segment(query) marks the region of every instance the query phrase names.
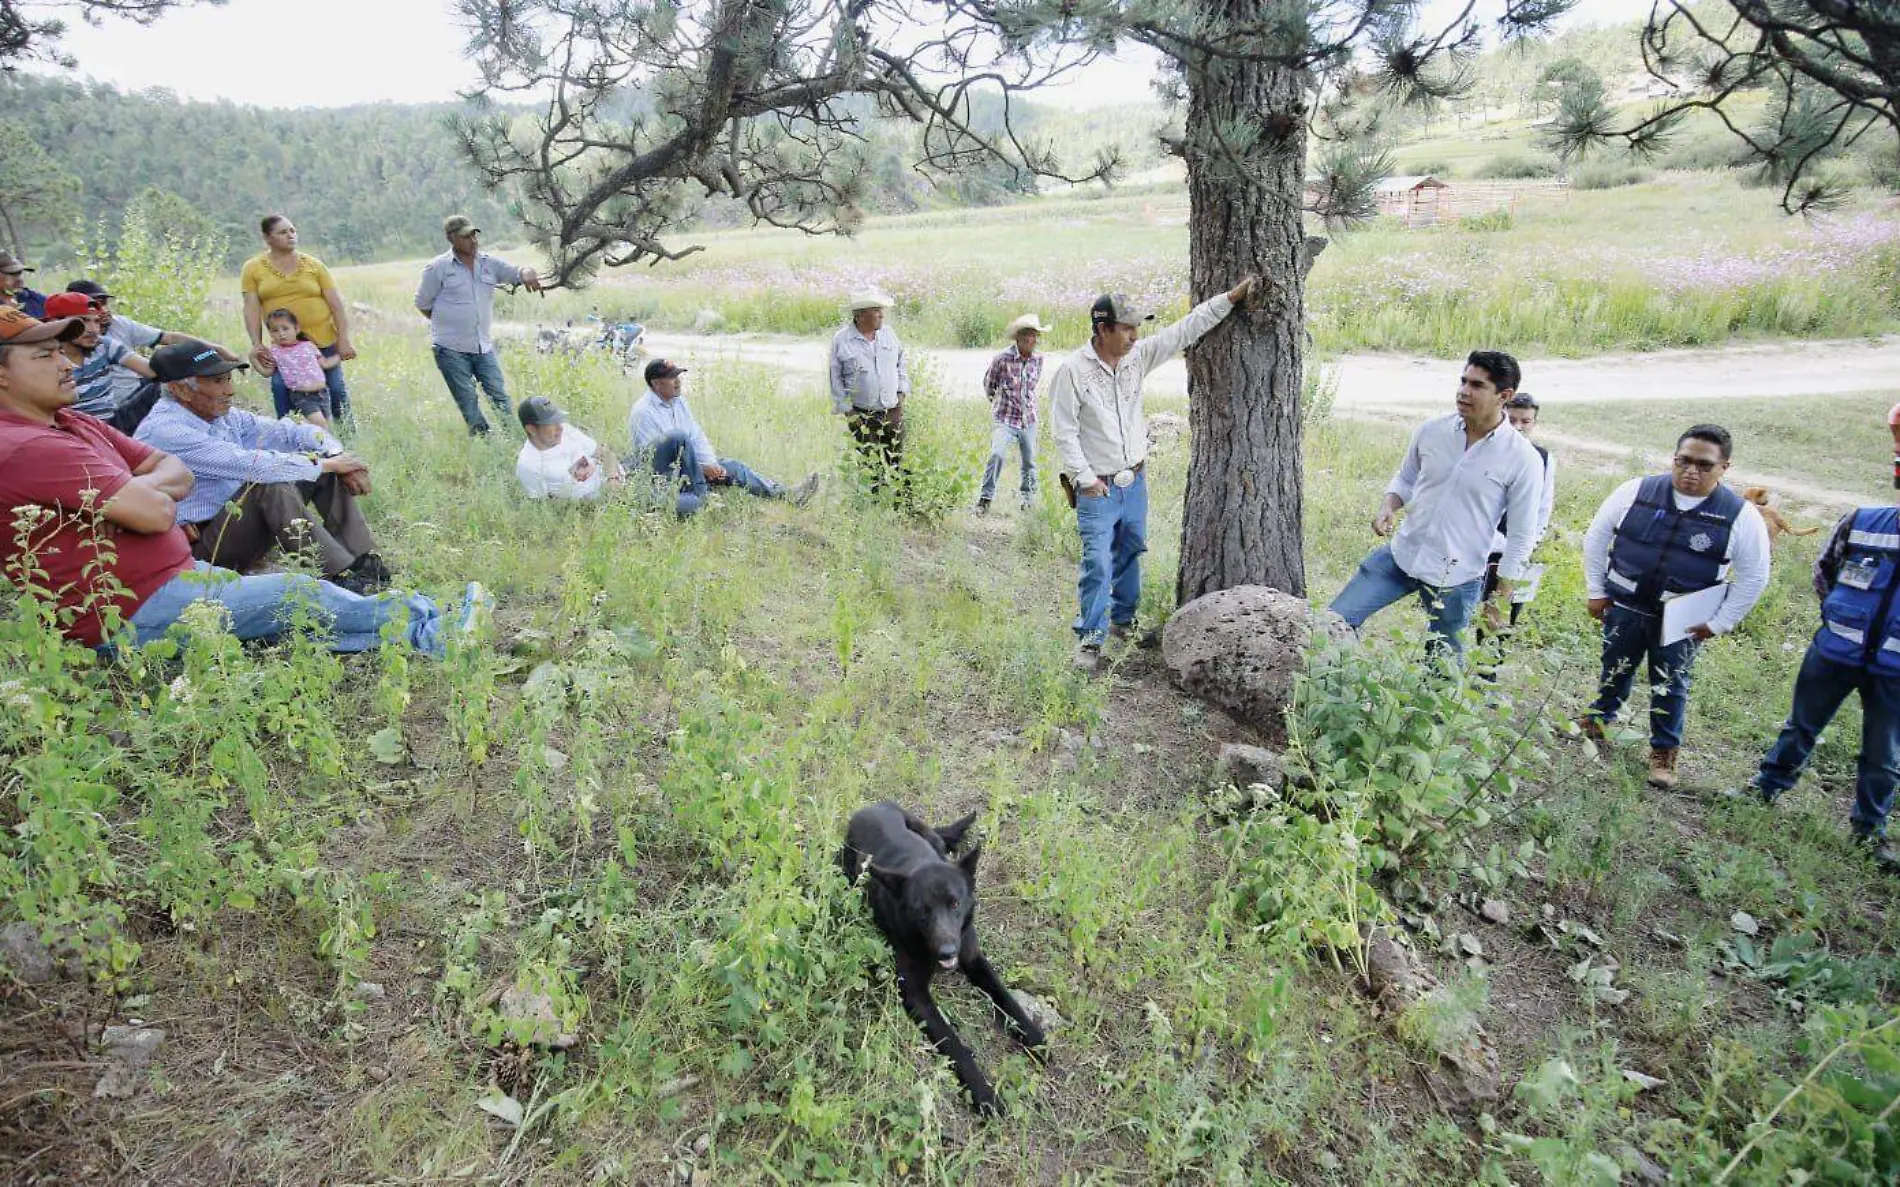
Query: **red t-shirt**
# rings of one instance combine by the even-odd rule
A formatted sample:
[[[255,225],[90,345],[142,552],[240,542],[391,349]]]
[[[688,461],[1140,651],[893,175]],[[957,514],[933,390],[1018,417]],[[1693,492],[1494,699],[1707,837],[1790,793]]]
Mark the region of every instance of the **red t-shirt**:
[[[132,478],[134,470],[156,451],[90,416],[60,408],[49,426],[0,408],[0,569],[14,585],[31,585],[55,595],[67,636],[90,646],[102,642],[102,613],[112,605],[126,618],[156,590],[193,564],[189,542],[177,526],[160,533],[140,534],[110,523],[96,511]],[[16,523],[23,507],[53,512],[29,529],[24,550]],[[115,556],[109,565],[110,579],[88,569],[96,564],[97,540],[108,541]],[[24,552],[41,574],[23,572]]]

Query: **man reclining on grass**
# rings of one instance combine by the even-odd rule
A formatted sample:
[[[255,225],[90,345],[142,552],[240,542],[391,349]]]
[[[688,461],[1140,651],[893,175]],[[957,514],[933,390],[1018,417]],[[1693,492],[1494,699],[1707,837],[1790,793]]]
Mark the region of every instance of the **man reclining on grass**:
[[[678,513],[682,519],[697,511],[712,487],[737,487],[758,498],[787,500],[802,507],[817,490],[820,475],[813,473],[790,490],[754,471],[741,461],[720,458],[681,395],[681,377],[686,371],[663,359],[655,359],[645,367],[644,377],[648,390],[635,402],[629,417],[629,435],[636,451],[650,457],[654,474],[673,477],[679,482]]]
[[[291,628],[301,607],[312,607],[333,651],[354,653],[382,645],[384,624],[400,620],[407,645],[433,657],[444,654],[444,618],[432,600],[418,594],[357,595],[332,583],[294,574],[244,576],[194,560],[190,544],[177,522],[178,501],[192,492],[193,476],[179,460],[70,408],[75,398],[72,364],[59,347],[85,329],[78,318],[43,323],[15,309],[0,310],[0,505],[13,521],[0,536],[0,568],[15,586],[49,592],[55,603],[60,628],[68,638],[93,647],[121,641],[141,646],[162,637],[192,603],[209,600],[225,607],[233,634],[244,641],[277,639]],[[470,630],[492,601],[476,582],[469,585],[454,626]],[[109,623],[124,627],[108,641]]]
[[[566,413],[545,396],[537,396],[521,402],[516,413],[527,437],[515,463],[517,477],[530,499],[592,500],[600,497],[604,484],[622,485],[626,472],[613,455],[578,427],[567,423]]]

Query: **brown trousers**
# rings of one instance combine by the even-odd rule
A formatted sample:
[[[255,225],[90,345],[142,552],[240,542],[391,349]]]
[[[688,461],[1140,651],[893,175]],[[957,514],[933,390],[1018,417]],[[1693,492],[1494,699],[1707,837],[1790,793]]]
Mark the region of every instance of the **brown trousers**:
[[[901,473],[904,437],[903,410],[901,403],[895,407],[871,411],[853,410],[846,417],[849,430],[863,461],[874,469],[872,489],[878,489],[883,474],[874,472],[880,466],[894,475]]]
[[[313,482],[254,483],[242,488],[236,497],[213,517],[199,525],[193,552],[196,558],[220,567],[245,573],[264,559],[274,546],[288,553],[310,551],[326,576],[336,576],[348,568],[361,554],[375,550],[375,542],[356,499],[337,475],[326,473]]]

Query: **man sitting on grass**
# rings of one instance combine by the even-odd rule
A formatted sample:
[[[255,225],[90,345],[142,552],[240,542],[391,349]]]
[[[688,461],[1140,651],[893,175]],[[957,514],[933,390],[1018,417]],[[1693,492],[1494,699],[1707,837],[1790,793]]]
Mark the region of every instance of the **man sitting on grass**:
[[[517,458],[516,475],[530,499],[594,500],[601,495],[604,484],[622,485],[626,473],[614,456],[581,429],[568,423],[566,414],[547,397],[539,396],[523,401],[516,412],[527,438]]]
[[[681,486],[677,512],[683,519],[698,510],[712,487],[737,487],[758,498],[790,500],[796,506],[804,506],[818,489],[819,475],[815,472],[790,490],[756,472],[741,461],[720,458],[681,394],[681,377],[686,371],[663,359],[654,359],[643,371],[648,391],[634,404],[629,417],[629,433],[635,451],[649,456],[654,474],[674,477]]]
[[[193,477],[180,461],[89,416],[73,412],[73,369],[59,345],[82,331],[78,319],[44,323],[9,308],[0,311],[0,507],[9,508],[16,522],[36,516],[31,528],[0,533],[0,568],[14,585],[39,591],[54,601],[58,625],[65,636],[90,647],[125,641],[140,647],[162,637],[192,603],[207,601],[224,606],[233,635],[243,640],[273,640],[291,630],[300,609],[309,606],[334,652],[357,652],[381,646],[386,623],[401,622],[400,638],[425,655],[443,655],[445,620],[433,601],[419,594],[358,595],[334,584],[295,574],[245,576],[195,560],[177,520],[178,501],[192,493]],[[471,630],[493,601],[478,584],[470,582],[452,629]]]
[[[151,365],[167,392],[136,432],[137,439],[177,457],[192,473],[196,486],[177,506],[178,518],[199,560],[245,573],[262,563],[274,547],[287,554],[309,551],[326,579],[362,595],[384,589],[390,577],[357,499],[371,492],[370,468],[318,426],[291,420],[269,420],[232,406],[235,389],[233,373],[249,366],[206,343],[190,340],[155,351]]]

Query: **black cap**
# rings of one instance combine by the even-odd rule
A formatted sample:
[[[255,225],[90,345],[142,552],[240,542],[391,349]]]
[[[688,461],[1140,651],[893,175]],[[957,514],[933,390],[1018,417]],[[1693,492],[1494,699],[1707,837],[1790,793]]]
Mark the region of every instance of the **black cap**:
[[[1092,327],[1108,323],[1135,325],[1154,319],[1155,315],[1151,312],[1137,308],[1124,293],[1108,293],[1100,296],[1093,302],[1090,313]]]
[[[523,427],[553,425],[565,423],[567,419],[563,411],[548,398],[544,396],[535,396],[521,402],[518,408],[518,417]]]
[[[193,338],[161,347],[151,355],[150,364],[159,383],[170,383],[193,377],[214,377],[250,367],[246,362],[227,359],[208,343]]]
[[[114,296],[97,282],[87,279],[75,279],[68,284],[65,291],[82,294],[97,299],[110,299]]]
[[[644,371],[644,379],[649,384],[658,379],[671,378],[686,373],[684,368],[679,367],[665,359],[655,359],[648,363]]]

